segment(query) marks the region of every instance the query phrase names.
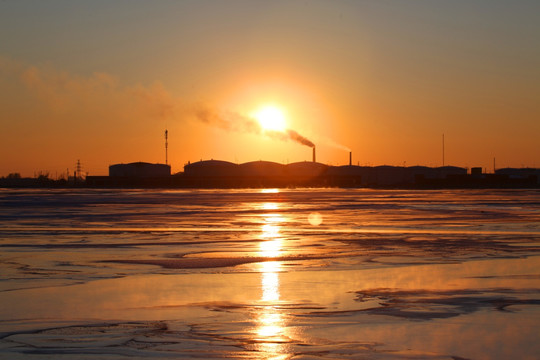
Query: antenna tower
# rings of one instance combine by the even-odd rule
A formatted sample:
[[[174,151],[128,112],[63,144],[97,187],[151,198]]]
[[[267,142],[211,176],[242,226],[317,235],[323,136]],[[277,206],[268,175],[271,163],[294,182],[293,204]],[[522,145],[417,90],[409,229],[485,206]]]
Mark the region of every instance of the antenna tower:
[[[444,132],[442,135],[442,165],[444,168],[445,164],[445,145],[444,140],[445,142],[444,136]]]
[[[80,160],[77,160],[76,171],[76,178],[80,178],[81,176],[81,165]]]
[[[165,133],[165,164],[168,165],[168,131],[166,128]]]

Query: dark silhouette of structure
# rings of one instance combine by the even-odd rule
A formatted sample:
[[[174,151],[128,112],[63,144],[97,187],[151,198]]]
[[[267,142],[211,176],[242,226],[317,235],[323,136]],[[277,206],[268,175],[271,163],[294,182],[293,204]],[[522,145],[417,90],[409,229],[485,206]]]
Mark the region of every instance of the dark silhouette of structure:
[[[481,169],[473,168],[469,174],[466,168],[451,166],[445,166],[433,168],[422,166],[403,167],[386,165],[373,167],[352,165],[352,153],[349,153],[349,165],[331,166],[312,161],[297,162],[286,165],[267,161],[256,161],[240,164],[219,160],[204,160],[184,165],[184,171],[171,176],[159,175],[160,164],[136,163],[123,165],[127,169],[138,170],[139,164],[144,164],[152,176],[143,171],[144,175],[128,176],[125,172],[123,176],[116,176],[112,171],[110,177],[88,177],[88,184],[92,186],[157,186],[187,188],[253,188],[276,187],[344,187],[401,188],[503,188],[539,187],[537,170],[522,173],[507,171],[512,173],[503,173],[502,168],[499,174],[482,174]],[[110,169],[115,169],[118,165],[113,165]]]
[[[286,165],[267,161],[256,161],[240,164],[219,160],[204,160],[184,165],[184,171],[170,176],[170,166],[161,164],[136,163],[111,165],[109,177],[87,177],[87,186],[135,187],[215,188],[313,187],[352,187],[434,189],[443,188],[539,188],[540,169],[500,169],[494,174],[483,174],[481,168],[472,168],[470,174],[466,168],[451,166],[434,167],[414,166],[406,167],[385,165],[372,167],[352,165],[352,153],[349,153],[349,165],[332,166],[312,161],[297,162]]]
[[[227,188],[304,187],[358,187],[424,189],[455,188],[540,188],[540,169],[525,168],[521,169],[508,168],[496,170],[494,174],[483,173],[481,168],[472,168],[470,172],[465,168],[450,166],[435,167],[415,166],[406,167],[385,165],[372,167],[352,165],[352,155],[350,152],[348,165],[332,166],[312,161],[283,164],[267,161],[256,161],[240,164],[219,160],[203,160],[185,165],[183,172],[171,175],[171,165],[140,162],[125,164],[117,164],[109,166],[109,176],[87,176],[85,181],[72,182],[64,180],[54,180],[41,176],[37,178],[23,178],[13,175],[0,179],[0,187],[65,187],[158,188]]]
[[[164,164],[154,164],[143,162],[133,162],[135,163],[123,164],[117,164],[109,166],[109,177],[136,177],[140,178],[149,177],[156,177],[171,176],[171,166]]]
[[[171,176],[171,169],[170,165],[164,164],[154,164],[143,162],[135,162],[127,164],[117,164],[109,166],[109,176],[88,176],[86,180],[87,186],[102,187],[172,187]]]

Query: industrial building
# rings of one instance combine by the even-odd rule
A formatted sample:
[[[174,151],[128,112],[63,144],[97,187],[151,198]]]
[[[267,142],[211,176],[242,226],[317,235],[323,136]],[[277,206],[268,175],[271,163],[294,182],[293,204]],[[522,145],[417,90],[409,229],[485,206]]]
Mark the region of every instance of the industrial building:
[[[240,164],[219,160],[203,160],[186,164],[183,172],[171,175],[171,167],[167,164],[155,164],[140,162],[125,164],[117,164],[109,166],[109,176],[87,177],[87,185],[101,187],[162,187],[185,188],[242,188],[287,187],[351,187],[416,188],[525,188],[540,186],[540,169],[498,169],[495,174],[483,174],[481,168],[472,168],[469,174],[468,169],[454,166],[431,167],[419,166],[360,166],[352,165],[352,154],[349,154],[349,165],[333,166],[311,161],[307,161],[284,164],[267,161],[254,161]]]
[[[493,174],[484,174],[481,168],[472,168],[470,174],[466,168],[451,166],[434,167],[416,166],[360,166],[352,165],[352,152],[349,152],[349,164],[341,166],[326,165],[316,162],[316,146],[308,140],[295,133],[301,139],[301,143],[312,148],[312,161],[307,161],[284,164],[260,160],[240,164],[219,160],[203,160],[185,165],[183,172],[171,175],[171,167],[168,163],[168,130],[165,130],[165,164],[141,162],[109,165],[109,176],[87,176],[84,184],[74,181],[74,185],[97,187],[157,187],[180,188],[252,188],[275,187],[373,187],[396,188],[540,188],[540,169],[515,169],[511,168],[499,169]],[[0,186],[16,186],[20,184],[27,186],[37,186],[41,184],[12,178],[0,178]],[[76,174],[80,173],[80,162],[78,162]],[[444,134],[443,136],[443,165],[444,163]]]
[[[540,185],[540,169],[532,168],[503,168],[501,169],[497,169],[495,172],[496,175],[505,176],[512,180],[520,180],[524,181],[527,180],[532,181],[536,180],[536,184]]]
[[[156,177],[171,176],[171,169],[170,165],[162,164],[154,164],[143,162],[135,162],[133,163],[109,165],[109,177],[130,177],[143,178]]]
[[[215,160],[209,160],[186,164],[183,173],[178,174],[188,186],[199,187],[257,187],[274,186],[278,187],[303,186],[383,187],[409,187],[419,183],[428,184],[432,181],[467,175],[467,169],[449,166],[434,168],[419,166],[407,167],[385,166],[370,167],[353,165],[331,166],[316,162],[298,162],[285,165],[273,162],[263,161],[257,161],[239,164]]]
[[[316,162],[316,146],[308,140],[302,144],[312,147],[312,161],[297,162],[286,165],[268,161],[253,161],[240,164],[219,160],[204,160],[184,165],[184,171],[171,176],[171,168],[168,164],[168,131],[165,129],[165,164],[154,164],[142,162],[110,165],[108,177],[87,177],[87,185],[94,186],[133,187],[139,186],[148,187],[153,186],[195,188],[229,188],[298,187],[380,187],[409,188],[468,187],[495,186],[513,183],[526,186],[530,183],[538,184],[538,173],[528,174],[527,180],[523,181],[523,174],[519,174],[520,180],[515,181],[516,173],[512,168],[506,173],[486,178],[474,168],[469,176],[467,169],[453,166],[446,166],[434,168],[419,166],[406,167],[385,165],[373,167],[352,165],[352,152],[349,152],[349,165],[333,166]],[[443,165],[444,163],[444,134],[443,136]]]
[[[171,169],[170,165],[166,164],[155,164],[143,162],[136,162],[125,164],[115,164],[109,166],[109,176],[87,176],[85,185],[95,187],[144,187],[169,187],[173,186],[172,182]]]

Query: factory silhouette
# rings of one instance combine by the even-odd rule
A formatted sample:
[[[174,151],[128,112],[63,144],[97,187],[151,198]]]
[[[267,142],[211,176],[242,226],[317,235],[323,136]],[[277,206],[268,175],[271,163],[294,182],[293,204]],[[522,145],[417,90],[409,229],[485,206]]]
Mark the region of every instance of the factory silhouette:
[[[202,160],[185,164],[183,172],[172,174],[170,165],[139,162],[124,164],[114,164],[109,167],[109,176],[87,176],[86,181],[87,186],[96,187],[155,187],[178,188],[259,188],[276,187],[280,188],[295,187],[360,187],[407,188],[539,188],[540,169],[498,169],[492,174],[483,173],[482,168],[469,169],[453,166],[430,167],[422,166],[360,166],[352,164],[352,153],[349,153],[349,164],[340,166],[333,166],[316,162],[316,151],[313,145],[313,160],[286,164],[267,161],[255,161],[238,164],[221,160]]]
[[[155,164],[140,162],[125,164],[116,164],[109,166],[109,176],[89,176],[86,180],[87,186],[106,187],[162,187],[185,188],[257,188],[276,187],[280,188],[293,187],[373,187],[396,188],[471,188],[494,187],[501,188],[540,187],[540,169],[500,169],[491,174],[484,174],[481,167],[472,168],[470,172],[465,168],[453,166],[444,166],[444,134],[443,137],[443,167],[409,166],[365,166],[353,165],[352,154],[349,150],[348,165],[336,166],[323,164],[316,161],[316,145],[309,140],[291,129],[287,136],[301,144],[312,148],[312,161],[307,161],[284,164],[262,160],[238,164],[221,160],[202,160],[184,165],[184,171],[171,175],[171,168],[168,162],[168,131],[165,129],[165,164]]]
[[[494,173],[485,173],[479,166],[470,169],[453,166],[444,166],[444,134],[443,138],[443,166],[437,167],[415,166],[365,166],[353,165],[352,152],[349,152],[348,165],[335,166],[323,164],[316,161],[316,147],[311,141],[291,129],[285,134],[288,138],[312,149],[312,161],[305,161],[286,164],[260,160],[239,164],[221,160],[202,160],[184,165],[184,171],[175,174],[171,174],[171,167],[168,163],[168,131],[165,129],[165,164],[141,162],[109,165],[109,176],[88,176],[84,179],[80,175],[80,161],[77,162],[77,170],[72,178],[54,181],[46,176],[34,178],[21,178],[15,174],[0,179],[0,187],[74,187],[125,188],[258,188],[331,187],[353,187],[424,189],[455,188],[540,188],[540,169],[530,168],[513,168],[495,169],[494,163]]]

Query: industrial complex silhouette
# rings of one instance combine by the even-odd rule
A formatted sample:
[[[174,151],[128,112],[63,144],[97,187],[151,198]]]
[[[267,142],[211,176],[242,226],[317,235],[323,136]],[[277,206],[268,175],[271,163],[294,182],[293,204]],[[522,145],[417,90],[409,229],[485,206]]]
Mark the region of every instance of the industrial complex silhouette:
[[[170,165],[139,162],[124,164],[117,164],[109,166],[109,176],[89,176],[86,180],[87,186],[104,187],[169,187],[192,188],[253,188],[276,187],[375,187],[420,188],[503,187],[539,187],[540,169],[497,169],[494,174],[486,174],[479,168],[466,169],[461,167],[449,166],[436,167],[416,166],[405,167],[397,166],[358,166],[352,164],[352,154],[349,155],[349,165],[335,166],[327,165],[314,161],[308,161],[283,164],[267,161],[256,161],[239,164],[220,160],[203,160],[185,164],[184,171],[172,175]]]
[[[443,167],[411,166],[359,166],[352,164],[352,152],[349,152],[349,165],[335,166],[323,164],[316,161],[316,148],[314,144],[295,132],[302,139],[302,144],[312,147],[312,161],[307,161],[284,164],[267,161],[255,161],[239,164],[221,160],[202,160],[184,165],[184,171],[171,175],[171,167],[168,163],[168,131],[165,129],[165,164],[141,162],[109,165],[109,176],[87,176],[84,180],[80,175],[81,163],[77,161],[77,170],[72,178],[56,180],[41,176],[36,178],[22,178],[15,176],[0,178],[0,187],[60,187],[64,186],[122,188],[254,188],[277,187],[281,188],[294,187],[365,187],[398,188],[540,188],[540,169],[528,168],[514,169],[516,168],[494,169],[494,173],[488,174],[478,167],[469,169],[453,166],[444,166],[444,134],[443,138]]]

